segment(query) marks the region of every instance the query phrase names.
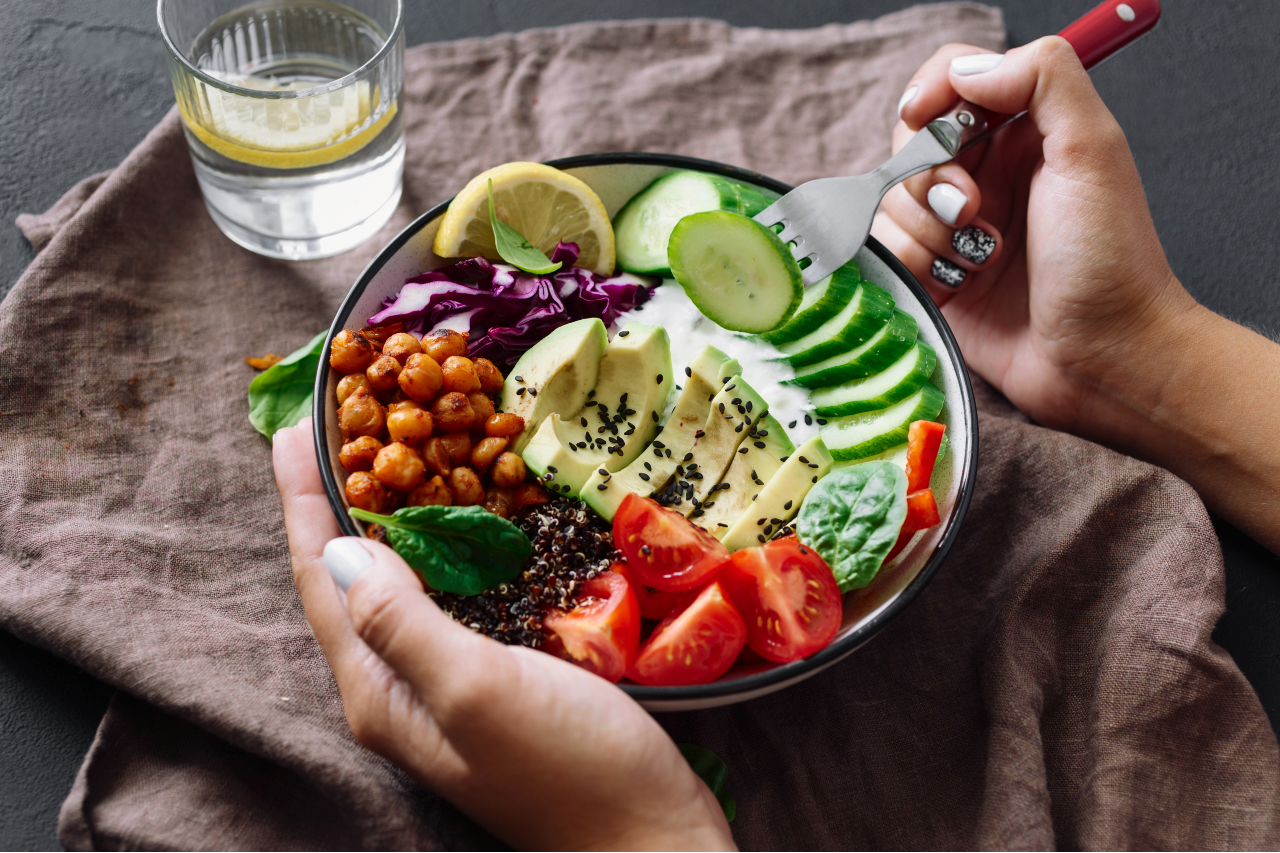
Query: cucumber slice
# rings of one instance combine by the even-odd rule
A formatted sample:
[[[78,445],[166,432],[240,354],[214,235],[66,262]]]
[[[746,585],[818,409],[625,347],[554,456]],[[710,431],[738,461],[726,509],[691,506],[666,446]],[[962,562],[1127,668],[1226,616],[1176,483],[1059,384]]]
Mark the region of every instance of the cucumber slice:
[[[871,377],[819,389],[809,396],[817,415],[824,417],[845,416],[884,409],[915,393],[932,376],[937,364],[936,352],[928,345],[919,341],[903,357],[883,371]]]
[[[667,251],[670,235],[678,221],[689,214],[717,210],[726,210],[752,217],[776,200],[777,195],[711,174],[691,171],[677,171],[659,178],[627,202],[613,219],[618,268],[629,272],[671,277]]]
[[[810,333],[794,341],[778,346],[793,368],[798,368],[815,363],[851,350],[865,343],[890,320],[894,310],[894,303],[890,295],[870,282],[862,281],[859,291],[844,309]]]
[[[794,378],[785,383],[813,389],[870,377],[884,370],[903,356],[915,343],[919,325],[913,316],[896,308],[890,321],[862,345],[851,350],[813,364],[798,368]]]
[[[863,458],[881,453],[907,441],[909,424],[916,420],[936,420],[945,402],[944,394],[927,382],[914,394],[888,408],[873,412],[843,417],[830,421],[819,432],[835,460],[844,461]]]
[[[760,333],[775,329],[790,318],[800,303],[804,290],[800,269],[788,245],[782,242],[772,230],[743,215],[726,211],[710,211],[683,217],[671,233],[668,255],[673,275],[700,311],[715,323],[732,331]]]
[[[861,278],[857,263],[852,261],[823,280],[805,289],[801,302],[792,318],[779,328],[760,335],[763,339],[775,345],[792,342],[813,332],[843,309],[856,294]]]

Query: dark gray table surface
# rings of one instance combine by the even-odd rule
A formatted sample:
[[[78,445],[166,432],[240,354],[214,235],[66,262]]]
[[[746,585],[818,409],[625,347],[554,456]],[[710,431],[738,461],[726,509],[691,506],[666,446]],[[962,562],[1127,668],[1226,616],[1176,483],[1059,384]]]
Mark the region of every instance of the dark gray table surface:
[[[1161,27],[1123,56],[1095,70],[1095,83],[1124,128],[1138,162],[1161,239],[1177,274],[1194,295],[1210,308],[1274,336],[1280,328],[1280,204],[1280,176],[1271,131],[1280,130],[1280,66],[1276,38],[1280,31],[1280,4],[1273,0],[1165,0]],[[151,0],[4,0],[0,20],[0,129],[0,296],[8,292],[34,254],[12,221],[18,213],[44,211],[78,180],[116,165],[165,113],[173,100]],[[113,689],[49,654],[0,631],[0,849],[57,849],[56,816]],[[868,18],[913,5],[909,0],[804,0],[785,4],[763,0],[498,0],[447,3],[436,0],[408,0],[407,41],[409,45],[588,20],[689,16],[718,18],[743,26],[801,28]],[[1227,611],[1214,636],[1231,652],[1257,691],[1274,725],[1280,720],[1280,625],[1274,618],[1280,598],[1280,560],[1226,523],[1216,522],[1227,564]],[[1011,46],[1057,31],[1095,4],[1094,0],[1004,0]]]

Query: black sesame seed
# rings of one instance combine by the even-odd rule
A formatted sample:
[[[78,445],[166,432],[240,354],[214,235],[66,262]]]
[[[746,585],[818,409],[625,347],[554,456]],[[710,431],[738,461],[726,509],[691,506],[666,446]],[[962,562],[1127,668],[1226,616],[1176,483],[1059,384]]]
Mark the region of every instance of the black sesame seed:
[[[687,377],[691,377],[691,368],[687,365],[684,370],[685,374]]]
[[[695,434],[695,438],[699,438],[703,437],[705,434],[704,430],[698,429]]]
[[[806,413],[804,416],[804,418],[806,425],[812,425],[812,419],[810,415]]]
[[[748,452],[749,448],[745,446],[739,448],[738,453],[744,454]]]
[[[522,387],[518,388],[516,392],[517,396],[523,396],[526,392],[526,388]]]
[[[638,476],[644,481],[650,481],[650,475],[643,472],[639,472]]]
[[[659,420],[659,414],[655,411],[651,411],[651,418],[654,423],[657,423]]]
[[[619,338],[620,337],[625,337],[629,335],[630,334],[629,330],[623,330],[618,333]]]
[[[746,403],[746,410],[748,413],[752,411],[753,406],[753,402],[749,400]]]
[[[816,469],[820,467],[817,463],[811,463],[807,466],[812,469]]]
[[[738,405],[742,402],[740,398],[736,397],[732,399],[731,398],[730,403],[734,405]]]
[[[765,518],[761,518],[756,521],[757,526],[761,526],[765,523],[766,519]]]
[[[791,509],[793,505],[793,501],[792,500],[788,500],[784,505],[784,510],[789,510]]]
[[[651,465],[647,461],[643,463],[643,464],[646,470],[647,470],[651,471],[652,469]]]
[[[587,396],[589,397],[587,398],[594,398],[596,394],[596,392],[593,388],[593,390],[589,391]]]
[[[601,491],[607,490],[608,486],[606,484],[602,483],[598,484],[596,488]]]
[[[799,456],[799,461],[802,463],[808,464],[809,460],[807,460],[807,458],[803,456]]]
[[[817,480],[818,482],[818,478],[816,475],[812,477],[812,481],[811,482],[816,484]]]
[[[797,421],[794,420],[789,423],[788,427],[791,428],[795,428],[797,425]]]
[[[658,448],[665,448],[665,445],[661,442],[655,440],[652,444],[653,447]]]
[[[518,375],[514,377],[514,380],[519,383],[524,383],[524,380],[522,376]]]
[[[536,397],[538,393],[537,389],[535,388],[530,388],[529,391],[530,396]]]
[[[760,449],[764,449],[766,445],[761,441],[756,441],[752,443],[756,448]]]
[[[664,377],[662,374],[658,374],[656,379],[656,383],[660,385],[663,381]]]
[[[602,476],[607,476],[608,473],[606,469],[602,468],[600,468],[599,470],[598,468],[598,473]]]
[[[827,425],[828,421],[827,420],[822,418],[818,418],[817,420],[817,424],[821,426]]]
[[[718,411],[722,414],[724,413],[725,409],[725,405],[723,402],[718,404]]]
[[[762,534],[758,534],[756,538],[759,542],[763,543],[767,540],[765,540],[765,536]]]
[[[741,433],[745,425],[746,424],[739,422],[735,428],[735,433]]]

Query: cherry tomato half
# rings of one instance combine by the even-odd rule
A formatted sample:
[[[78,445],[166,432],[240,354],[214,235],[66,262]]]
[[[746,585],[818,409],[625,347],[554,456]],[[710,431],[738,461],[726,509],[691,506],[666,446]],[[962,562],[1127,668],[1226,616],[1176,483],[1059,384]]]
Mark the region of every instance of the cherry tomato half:
[[[671,612],[655,629],[626,675],[642,685],[656,686],[701,684],[715,680],[730,668],[744,645],[746,638],[746,627],[741,617],[727,598],[720,583],[714,581],[700,590],[688,592]]]
[[[839,631],[842,615],[842,600],[831,569],[815,551],[801,544],[793,536],[735,552],[719,579],[745,622],[748,646],[763,657],[774,662],[786,663],[805,657],[827,646]]]
[[[624,553],[628,567],[639,581],[657,590],[677,592],[698,588],[712,580],[728,558],[729,552],[722,543],[675,511],[662,507],[651,499],[628,494],[615,514],[613,526],[614,545]]]
[[[639,644],[640,616],[636,597],[623,575],[607,570],[585,584],[575,607],[567,612],[552,610],[544,618],[544,627],[552,633],[543,650],[570,661],[612,682],[618,682],[636,657]]]

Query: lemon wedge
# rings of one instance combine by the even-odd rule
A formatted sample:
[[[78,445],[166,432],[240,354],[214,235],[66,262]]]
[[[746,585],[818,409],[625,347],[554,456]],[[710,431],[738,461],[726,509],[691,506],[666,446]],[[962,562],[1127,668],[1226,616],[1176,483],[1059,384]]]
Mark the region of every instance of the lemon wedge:
[[[179,97],[179,108],[187,128],[209,148],[233,160],[263,167],[290,169],[324,165],[345,158],[367,145],[391,122],[397,112],[395,102],[377,118],[372,113],[371,106],[379,98],[376,91],[371,95],[369,82],[363,80],[320,95],[281,100],[261,99],[227,92],[198,81],[202,96],[187,104]],[[306,84],[296,83],[282,86],[272,80],[239,75],[217,74],[219,78],[238,87],[269,91],[306,89]]]
[[[495,211],[499,219],[516,229],[531,243],[549,256],[559,241],[577,243],[580,253],[575,265],[603,275],[611,275],[615,264],[614,234],[605,206],[597,195],[581,180],[553,167],[531,162],[512,162],[488,170],[474,177],[452,201],[440,223],[433,247],[435,253],[443,258],[482,257],[500,261],[489,219],[488,180],[493,181]]]

